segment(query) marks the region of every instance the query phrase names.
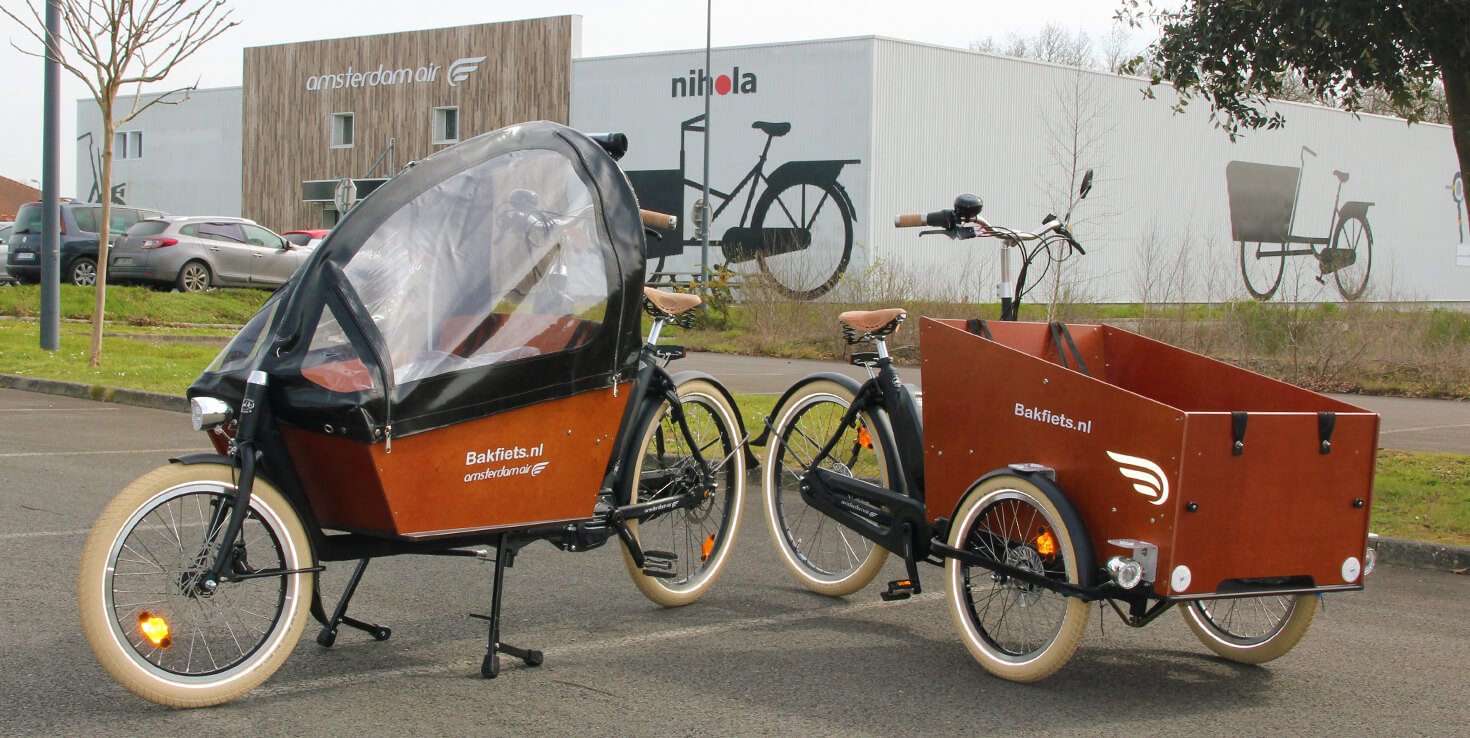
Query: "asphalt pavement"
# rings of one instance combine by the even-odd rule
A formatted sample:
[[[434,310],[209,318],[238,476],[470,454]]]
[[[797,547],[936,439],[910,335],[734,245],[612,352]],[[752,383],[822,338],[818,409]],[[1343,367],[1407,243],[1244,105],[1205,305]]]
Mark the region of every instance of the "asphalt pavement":
[[[83,538],[99,509],[128,481],[175,454],[207,447],[181,414],[0,389],[0,623],[0,717],[7,735],[766,735],[1464,735],[1470,716],[1465,696],[1470,659],[1469,576],[1383,566],[1363,592],[1330,596],[1302,644],[1265,667],[1238,666],[1211,656],[1172,613],[1137,631],[1098,607],[1077,656],[1055,677],[1036,685],[1018,685],[992,678],[973,662],[955,635],[936,569],[923,567],[925,593],[907,602],[880,602],[877,583],[850,598],[828,599],[799,590],[778,562],[761,519],[758,489],[750,487],[733,558],[724,576],[703,600],[686,608],[662,609],[645,600],[628,581],[615,546],[572,555],[539,543],[525,550],[507,579],[504,640],[545,650],[546,665],[535,669],[508,663],[499,680],[478,677],[485,635],[482,623],[467,616],[487,606],[491,567],[471,560],[411,557],[382,560],[369,569],[351,613],[394,628],[386,643],[346,630],[332,649],[321,649],[308,632],[279,673],[241,702],[205,710],[173,711],[138,700],[112,681],[93,659],[79,630],[73,586]],[[334,563],[323,576],[328,594],[340,591],[349,567]],[[879,581],[902,574],[893,562]]]

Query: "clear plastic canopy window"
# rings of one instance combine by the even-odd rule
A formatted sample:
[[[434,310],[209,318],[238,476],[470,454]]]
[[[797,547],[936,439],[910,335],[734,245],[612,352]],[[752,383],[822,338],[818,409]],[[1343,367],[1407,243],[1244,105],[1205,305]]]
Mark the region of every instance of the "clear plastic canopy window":
[[[604,244],[598,230],[594,197],[565,156],[549,150],[525,150],[506,153],[450,178],[407,203],[382,224],[347,265],[346,275],[384,338],[397,384],[574,348],[589,340],[606,314],[609,291]],[[312,342],[313,351],[345,340],[329,313],[324,313]]]

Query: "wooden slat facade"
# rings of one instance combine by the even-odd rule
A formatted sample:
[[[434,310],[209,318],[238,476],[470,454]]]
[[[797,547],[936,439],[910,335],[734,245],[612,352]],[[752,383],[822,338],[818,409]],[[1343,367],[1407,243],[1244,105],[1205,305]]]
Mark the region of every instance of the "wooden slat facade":
[[[244,55],[242,214],[278,231],[321,226],[323,205],[301,201],[302,181],[391,176],[390,163],[400,167],[445,147],[433,144],[433,108],[451,106],[459,107],[459,141],[516,122],[542,119],[566,123],[569,117],[571,60],[575,51],[576,17],[559,17],[249,48]],[[363,76],[378,71],[380,64],[384,71],[432,69],[433,80],[407,82],[403,73],[393,85],[308,89],[312,77],[352,73]],[[354,113],[354,145],[350,148],[331,148],[332,115],[346,112]],[[477,69],[451,87],[448,70],[455,60],[484,56]],[[371,174],[368,170],[387,148],[391,139],[396,139],[396,149]]]

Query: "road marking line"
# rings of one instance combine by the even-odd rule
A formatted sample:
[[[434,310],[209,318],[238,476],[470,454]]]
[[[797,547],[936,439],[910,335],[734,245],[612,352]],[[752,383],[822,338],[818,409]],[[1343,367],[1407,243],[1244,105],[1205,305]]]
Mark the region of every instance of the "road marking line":
[[[192,448],[190,449],[149,449],[127,450],[77,451],[42,452],[28,452],[0,453],[0,458],[40,457],[49,456],[102,455],[134,454],[138,453],[165,454],[197,453],[206,452],[210,449]]]
[[[1470,427],[1470,423],[1434,426],[1385,430],[1380,430],[1380,435],[1395,433],[1415,432],[1445,429],[1462,428]]]
[[[898,603],[880,601],[858,603],[824,609],[688,627],[661,632],[625,636],[564,647],[553,647],[542,651],[548,656],[572,657],[656,642],[807,621],[821,618],[836,617],[884,607],[891,607]],[[450,663],[358,672],[295,682],[283,682],[254,690],[247,698],[266,697],[346,686],[364,682],[377,682],[389,679],[417,676],[431,676],[465,671],[466,667],[462,659]],[[484,643],[483,638],[438,642],[438,647],[442,648],[461,643]],[[909,600],[940,600],[943,594],[919,594]]]
[[[62,531],[52,531],[32,532],[0,534],[0,540],[13,540],[46,537],[86,535],[91,529],[80,529],[82,530]]]

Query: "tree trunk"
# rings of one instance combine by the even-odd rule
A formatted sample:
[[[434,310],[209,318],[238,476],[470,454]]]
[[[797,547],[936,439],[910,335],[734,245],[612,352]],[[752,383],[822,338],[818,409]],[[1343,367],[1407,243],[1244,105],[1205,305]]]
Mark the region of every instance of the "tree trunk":
[[[96,280],[94,288],[95,299],[89,364],[91,368],[99,368],[101,364],[102,340],[105,310],[106,286],[106,270],[109,253],[110,220],[112,207],[111,194],[114,136],[116,127],[112,115],[112,103],[115,98],[115,92],[109,89],[105,93],[108,98],[101,107],[103,122],[103,140],[101,170],[101,180],[99,185],[101,206],[98,225],[98,252],[95,276]]]
[[[1461,59],[1447,60],[1440,59],[1440,66],[1444,83],[1446,101],[1453,138],[1457,151],[1459,166],[1462,179],[1470,172],[1470,65]],[[1461,197],[1465,201],[1461,204],[1470,214],[1470,197]]]

